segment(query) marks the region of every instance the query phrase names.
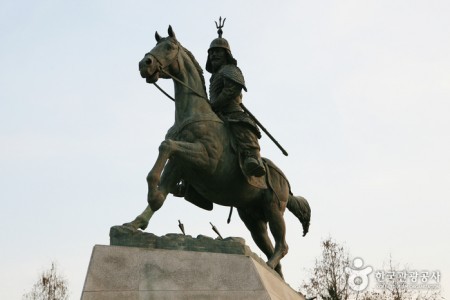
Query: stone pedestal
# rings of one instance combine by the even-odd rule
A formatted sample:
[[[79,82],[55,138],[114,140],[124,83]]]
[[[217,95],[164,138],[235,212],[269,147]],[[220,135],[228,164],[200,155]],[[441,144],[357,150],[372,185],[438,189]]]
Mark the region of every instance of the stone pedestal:
[[[228,299],[232,300],[243,299],[299,299],[305,299],[285,283],[276,272],[267,267],[264,262],[254,255],[207,252],[196,250],[172,250],[143,247],[115,246],[108,246],[96,245],[93,250],[81,299],[86,300],[118,300],[128,299],[132,300],[155,299]]]

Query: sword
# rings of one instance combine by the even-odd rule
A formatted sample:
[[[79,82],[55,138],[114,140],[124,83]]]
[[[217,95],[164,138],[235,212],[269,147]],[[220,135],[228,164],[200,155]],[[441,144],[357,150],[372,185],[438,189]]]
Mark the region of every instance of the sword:
[[[282,152],[285,156],[288,156],[288,153],[268,131],[256,118],[244,105],[243,103],[240,103],[241,108],[246,112],[261,129],[275,144]]]

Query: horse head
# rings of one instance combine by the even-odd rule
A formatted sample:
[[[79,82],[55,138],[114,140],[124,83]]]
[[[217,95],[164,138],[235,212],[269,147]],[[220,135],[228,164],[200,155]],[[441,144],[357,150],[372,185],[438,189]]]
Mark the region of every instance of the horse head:
[[[162,37],[155,31],[155,38],[157,42],[156,46],[149,52],[145,56],[139,63],[139,70],[142,78],[145,78],[148,83],[155,83],[160,78],[169,78],[167,74],[177,74],[179,71],[179,64],[178,59],[180,52],[181,45],[177,40],[174,32],[171,26],[169,26],[168,31],[169,37]]]
[[[162,37],[155,31],[155,38],[157,42],[156,46],[149,52],[144,57],[139,63],[139,70],[142,77],[145,78],[147,83],[155,83],[159,78],[163,78],[167,79],[172,78],[175,83],[175,99],[177,95],[184,99],[187,94],[190,94],[188,98],[192,100],[192,92],[203,102],[200,106],[204,106],[204,101],[207,97],[204,77],[202,68],[190,51],[183,47],[177,39],[171,25],[168,29],[169,37]],[[205,108],[196,107],[193,109],[204,110]],[[191,100],[191,103],[185,103],[185,105],[192,106],[193,104]],[[208,109],[211,109],[208,101],[206,101]],[[182,109],[183,105],[179,104],[178,109]]]

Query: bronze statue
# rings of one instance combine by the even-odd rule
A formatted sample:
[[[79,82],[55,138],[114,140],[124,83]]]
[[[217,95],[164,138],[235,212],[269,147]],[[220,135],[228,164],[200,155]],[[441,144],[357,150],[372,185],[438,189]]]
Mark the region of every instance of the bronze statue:
[[[308,202],[302,197],[292,195],[288,181],[279,168],[270,160],[263,158],[266,175],[261,177],[247,176],[242,170],[237,149],[232,137],[233,125],[229,126],[230,121],[219,118],[213,109],[218,109],[219,105],[208,101],[202,69],[191,53],[181,45],[170,25],[167,37],[162,37],[156,32],[155,36],[157,44],[139,63],[140,74],[149,83],[156,83],[159,78],[173,79],[175,87],[175,122],[166,135],[166,139],[160,144],[158,157],[147,177],[148,187],[148,207],[133,221],[124,225],[145,230],[153,213],[161,207],[169,193],[179,196],[183,196],[189,201],[204,209],[211,210],[214,203],[225,206],[236,207],[240,217],[250,232],[256,244],[268,258],[267,264],[282,276],[280,260],[289,251],[285,239],[285,224],[283,216],[286,207],[299,219],[303,226],[304,235],[308,232],[310,217],[310,208]],[[180,194],[180,184],[183,180],[188,182],[189,192]],[[268,237],[267,222],[274,237],[275,248]],[[240,88],[246,87],[242,79],[237,79]],[[216,69],[214,59],[210,57],[211,67]],[[247,122],[241,118],[238,122]]]

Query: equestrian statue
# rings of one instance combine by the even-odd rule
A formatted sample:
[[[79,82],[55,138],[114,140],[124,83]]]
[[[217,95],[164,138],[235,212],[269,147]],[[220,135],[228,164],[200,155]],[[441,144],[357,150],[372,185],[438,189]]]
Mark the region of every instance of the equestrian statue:
[[[237,209],[240,217],[250,232],[255,243],[267,257],[267,265],[282,275],[280,260],[288,253],[288,246],[285,240],[286,229],[283,215],[286,207],[299,219],[303,227],[303,236],[308,232],[311,212],[308,202],[303,197],[292,194],[290,185],[285,175],[273,162],[266,158],[261,158],[258,139],[261,135],[258,127],[259,123],[246,109],[242,104],[242,89],[246,90],[244,78],[232,55],[228,41],[222,37],[223,24],[220,19],[218,29],[219,37],[213,40],[209,48],[206,70],[212,73],[209,90],[210,100],[208,98],[202,69],[190,51],[183,47],[177,39],[173,29],[169,25],[167,37],[162,37],[156,32],[156,45],[139,63],[140,75],[149,83],[157,85],[159,78],[172,79],[174,83],[175,120],[159,147],[159,155],[147,178],[148,187],[147,208],[131,222],[123,225],[137,229],[145,229],[153,213],[160,209],[169,193],[181,197],[203,209],[213,210],[213,203]],[[267,223],[274,238],[274,247],[268,234]]]

